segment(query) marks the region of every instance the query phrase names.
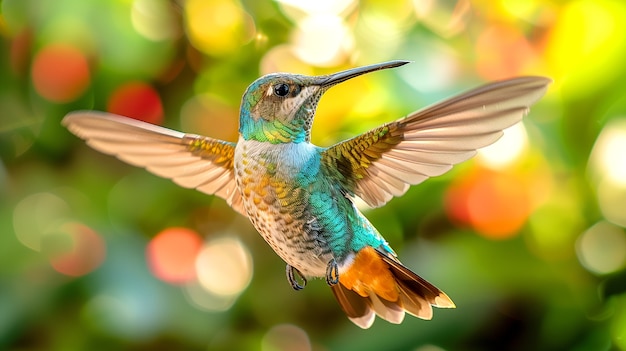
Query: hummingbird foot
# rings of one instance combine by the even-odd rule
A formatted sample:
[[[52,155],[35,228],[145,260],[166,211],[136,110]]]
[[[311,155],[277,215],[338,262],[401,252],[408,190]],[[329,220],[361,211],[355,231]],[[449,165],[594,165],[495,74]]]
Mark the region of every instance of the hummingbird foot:
[[[333,286],[337,284],[339,281],[339,277],[338,266],[336,260],[333,258],[328,264],[326,271],[326,281],[329,286]]]
[[[286,273],[288,281],[294,290],[298,291],[304,289],[307,283],[307,280],[303,274],[296,268],[288,264],[286,266]],[[301,283],[297,281],[301,279]]]

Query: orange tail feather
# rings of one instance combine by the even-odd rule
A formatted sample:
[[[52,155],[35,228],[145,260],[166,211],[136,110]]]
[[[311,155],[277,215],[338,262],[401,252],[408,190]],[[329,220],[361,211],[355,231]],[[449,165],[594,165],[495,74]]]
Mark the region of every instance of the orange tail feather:
[[[332,286],[332,290],[340,305],[351,321],[360,327],[366,329],[372,325],[376,315],[392,323],[400,324],[406,312],[421,319],[431,319],[433,314],[431,306],[446,308],[455,308],[454,304],[446,294],[404,266],[394,258],[371,247],[366,247],[358,252],[349,268],[340,274],[339,284]]]

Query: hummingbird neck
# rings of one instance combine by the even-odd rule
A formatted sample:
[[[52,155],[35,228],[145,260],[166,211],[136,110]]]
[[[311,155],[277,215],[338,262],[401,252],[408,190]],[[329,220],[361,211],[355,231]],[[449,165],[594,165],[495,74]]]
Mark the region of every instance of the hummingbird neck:
[[[245,140],[255,140],[261,142],[268,142],[274,144],[293,143],[310,142],[310,131],[306,129],[304,125],[299,125],[276,120],[269,121],[262,118],[255,119],[249,116],[242,116],[239,131],[242,136]]]

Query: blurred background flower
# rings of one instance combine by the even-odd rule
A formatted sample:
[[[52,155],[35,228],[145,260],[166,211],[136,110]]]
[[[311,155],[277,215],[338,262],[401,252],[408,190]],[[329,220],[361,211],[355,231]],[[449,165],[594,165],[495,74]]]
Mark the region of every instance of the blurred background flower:
[[[0,221],[0,349],[15,350],[513,350],[626,350],[626,64],[626,2],[613,0],[495,0],[316,0],[171,0],[1,0],[0,5]],[[446,291],[459,307],[455,310],[438,310],[430,323],[409,317],[399,327],[379,320],[366,332],[348,322],[323,282],[312,281],[303,292],[295,293],[285,281],[283,264],[243,217],[230,210],[223,200],[188,190],[88,148],[58,124],[66,112],[79,109],[105,110],[181,130],[236,141],[240,96],[258,75],[279,71],[316,75],[391,59],[414,60],[412,65],[351,80],[332,89],[321,101],[313,131],[313,142],[326,146],[486,81],[524,74],[544,75],[555,79],[546,97],[533,108],[523,124],[509,129],[500,141],[446,175],[427,181],[384,207],[365,212],[410,267]]]

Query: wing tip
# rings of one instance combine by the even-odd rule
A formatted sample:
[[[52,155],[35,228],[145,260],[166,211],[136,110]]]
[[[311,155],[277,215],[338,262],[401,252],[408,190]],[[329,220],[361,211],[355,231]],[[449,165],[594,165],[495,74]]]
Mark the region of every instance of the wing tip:
[[[448,308],[452,309],[457,308],[455,304],[444,292],[440,291],[439,295],[435,297],[434,303],[433,306],[440,308]]]
[[[546,86],[552,83],[553,83],[553,79],[545,76],[533,75],[529,75],[525,76],[521,76],[517,78],[521,80],[526,80],[530,82],[536,83],[539,85],[546,85]]]
[[[71,126],[74,121],[84,118],[115,116],[115,115],[106,112],[93,110],[75,110],[77,111],[72,111],[66,114],[61,121],[61,124],[66,127]]]

